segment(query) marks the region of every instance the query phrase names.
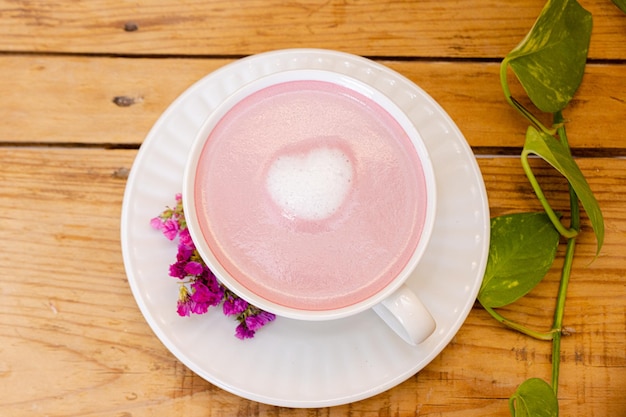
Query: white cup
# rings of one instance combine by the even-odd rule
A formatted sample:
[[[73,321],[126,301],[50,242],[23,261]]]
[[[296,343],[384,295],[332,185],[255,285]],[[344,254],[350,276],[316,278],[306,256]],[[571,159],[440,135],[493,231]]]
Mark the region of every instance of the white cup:
[[[435,321],[421,300],[405,283],[424,254],[433,229],[436,209],[436,193],[434,173],[427,150],[419,134],[407,116],[390,99],[373,87],[354,78],[336,72],[317,70],[292,70],[273,74],[248,83],[234,93],[214,110],[200,128],[194,141],[185,170],[183,189],[183,201],[186,221],[192,238],[200,254],[207,265],[224,285],[241,297],[256,306],[279,316],[301,320],[331,320],[350,316],[371,308],[400,336],[408,343],[416,345],[428,338],[436,328]],[[408,138],[420,165],[420,174],[414,176],[420,179],[425,194],[421,201],[420,230],[418,238],[410,237],[415,242],[402,265],[394,266],[396,273],[368,295],[339,306],[313,308],[274,299],[263,294],[251,285],[255,280],[254,273],[247,273],[246,280],[234,277],[233,266],[238,260],[231,261],[231,253],[217,254],[227,245],[222,245],[218,238],[208,237],[207,226],[210,222],[206,217],[207,207],[213,204],[198,183],[200,177],[207,174],[200,170],[201,158],[212,135],[226,115],[240,103],[255,94],[281,84],[299,82],[319,82],[337,86],[340,91],[350,91],[361,106],[360,97],[366,106],[371,102],[379,106],[393,119]],[[285,203],[303,206],[286,214],[285,227],[294,228],[305,245],[307,233],[315,240],[316,230],[298,230],[301,225],[316,224],[317,218],[305,210],[310,206],[306,200]],[[348,182],[360,180],[360,170],[367,161],[359,160],[349,162]],[[260,177],[267,177],[269,171],[263,167],[276,151],[269,143],[266,157],[262,156],[258,160]],[[322,204],[321,217],[327,216],[323,210],[343,210],[342,205],[352,191],[342,189],[332,192],[342,198],[341,204],[328,208]],[[232,177],[233,189],[237,188],[237,181],[247,181],[238,177],[239,169],[234,169],[234,174],[220,175],[219,184],[228,184]],[[256,207],[257,200],[266,199],[256,210],[261,212],[276,203],[280,206],[281,201],[255,197],[249,204]],[[351,255],[352,262],[356,265],[360,257],[364,263],[377,255],[365,252]],[[341,145],[342,137],[328,139]],[[246,216],[238,220],[243,224],[250,220]],[[260,188],[269,183],[265,181],[254,186]],[[321,181],[333,185],[333,178]],[[257,152],[264,147],[254,143]],[[346,175],[337,167],[338,175]],[[276,236],[290,231],[280,230]],[[247,203],[240,208],[245,213]],[[233,165],[224,163],[225,169]],[[330,218],[342,215],[333,213]],[[298,216],[308,217],[302,221]],[[223,213],[229,213],[228,206]],[[232,212],[239,212],[237,206]],[[331,198],[329,204],[335,204]],[[198,201],[205,201],[204,206]],[[275,268],[281,271],[280,265]]]

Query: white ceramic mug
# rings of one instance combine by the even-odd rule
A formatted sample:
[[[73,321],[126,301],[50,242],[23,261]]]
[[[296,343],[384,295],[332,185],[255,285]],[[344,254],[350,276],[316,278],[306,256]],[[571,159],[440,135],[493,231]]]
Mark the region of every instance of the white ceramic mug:
[[[434,172],[426,149],[418,132],[405,114],[389,99],[374,87],[343,74],[318,70],[292,70],[277,73],[249,82],[217,107],[205,121],[194,140],[184,175],[183,201],[187,225],[200,255],[222,283],[245,300],[276,315],[301,320],[328,320],[342,318],[372,308],[399,335],[410,344],[419,344],[435,331],[436,323],[420,299],[405,283],[424,253],[434,226],[436,197]]]

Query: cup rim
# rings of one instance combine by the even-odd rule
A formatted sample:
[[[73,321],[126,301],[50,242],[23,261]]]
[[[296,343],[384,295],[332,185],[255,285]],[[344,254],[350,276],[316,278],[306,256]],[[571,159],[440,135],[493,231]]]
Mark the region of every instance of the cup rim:
[[[270,74],[251,81],[237,89],[210,112],[195,135],[184,170],[182,200],[188,230],[199,254],[221,283],[240,297],[259,308],[282,317],[301,320],[316,321],[336,319],[353,315],[371,308],[391,295],[405,283],[420,261],[430,241],[434,227],[437,197],[436,184],[431,158],[419,132],[404,111],[388,97],[374,86],[345,74],[327,70],[313,69],[291,69]],[[282,305],[261,297],[240,283],[225,270],[213,254],[200,229],[195,203],[195,175],[201,152],[213,128],[235,105],[248,96],[270,86],[291,81],[327,81],[350,89],[372,100],[385,109],[400,125],[412,142],[422,165],[427,196],[425,217],[419,241],[408,262],[399,274],[384,288],[367,298],[356,303],[335,309],[317,310],[299,309]]]

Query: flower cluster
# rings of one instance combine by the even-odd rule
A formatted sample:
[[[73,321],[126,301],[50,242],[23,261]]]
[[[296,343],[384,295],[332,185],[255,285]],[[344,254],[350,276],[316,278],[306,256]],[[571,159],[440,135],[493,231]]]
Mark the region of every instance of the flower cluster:
[[[257,330],[275,319],[275,315],[257,308],[235,294],[222,285],[201,258],[190,235],[184,216],[181,194],[176,194],[176,204],[174,208],[167,207],[160,215],[152,219],[150,223],[153,228],[161,231],[166,238],[172,241],[178,238],[178,250],[175,262],[169,266],[169,275],[180,280],[180,287],[177,305],[177,311],[180,316],[187,316],[206,313],[210,307],[222,305],[222,310],[225,315],[235,317],[239,324],[236,329],[235,336],[241,339],[252,338]]]

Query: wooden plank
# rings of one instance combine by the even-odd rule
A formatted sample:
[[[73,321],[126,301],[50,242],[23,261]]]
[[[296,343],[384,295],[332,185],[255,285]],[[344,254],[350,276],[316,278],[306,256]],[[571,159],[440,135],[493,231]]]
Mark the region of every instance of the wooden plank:
[[[0,111],[0,142],[29,143],[140,144],[160,115],[179,94],[204,75],[232,61],[220,59],[145,59],[6,55],[0,57]],[[505,102],[499,83],[499,65],[494,63],[380,61],[412,80],[434,97],[453,118],[472,146],[489,148],[521,146],[528,123]],[[622,150],[626,145],[623,136],[626,126],[626,70],[622,64],[590,64],[581,89],[565,113],[572,148]],[[516,98],[523,98],[523,92],[511,81]],[[124,98],[115,104],[115,97]]]
[[[71,57],[27,56],[0,56],[0,70],[5,77],[0,78],[0,111],[3,122],[0,128],[0,142],[38,142],[137,144],[141,143],[153,124],[172,101],[196,80],[228,62],[224,60],[171,60]]]
[[[217,416],[236,415],[291,417],[320,416],[427,415],[463,417],[508,416],[507,398],[526,377],[549,377],[550,346],[502,328],[477,306],[450,345],[419,374],[385,393],[350,405],[316,410],[299,410],[265,406],[236,397],[209,384],[180,364],[159,342],[141,316],[126,281],[119,247],[119,218],[125,178],[137,151],[70,148],[4,148],[0,148],[0,235],[5,243],[0,259],[0,414],[13,416],[48,415],[148,416],[153,415]],[[622,255],[626,237],[626,159],[590,158],[579,161],[605,213],[607,230],[606,245],[593,264],[595,244],[585,219],[566,307],[565,325],[573,331],[562,344],[561,415],[622,416],[626,410],[625,388],[626,302],[623,279],[626,261]],[[539,209],[516,158],[483,157],[478,160],[486,182],[492,215]],[[533,293],[502,313],[539,328],[548,326],[559,274],[555,268]],[[556,207],[567,204],[557,189],[563,184],[551,169],[538,165],[538,173]]]
[[[120,2],[112,0],[97,1],[49,0],[20,1],[2,0],[0,4],[0,51],[58,52],[115,54],[246,55],[268,50],[296,47],[318,47],[343,50],[361,55],[380,56],[483,58],[502,57],[521,41],[531,27],[545,2],[541,0],[506,2],[491,0],[472,1],[471,5],[452,0],[347,1],[343,0],[284,2],[276,0],[205,0]],[[595,17],[590,57],[600,59],[622,59],[626,54],[626,19],[609,0],[580,0]]]

